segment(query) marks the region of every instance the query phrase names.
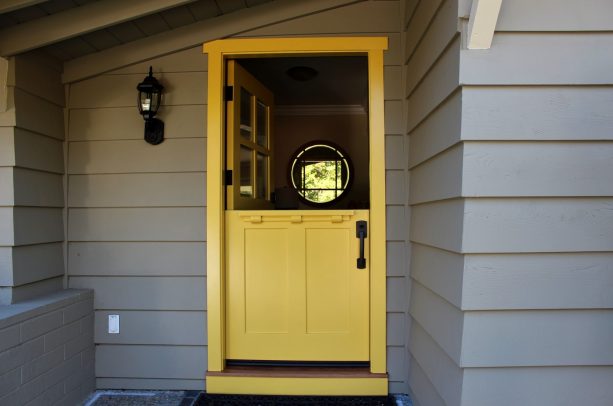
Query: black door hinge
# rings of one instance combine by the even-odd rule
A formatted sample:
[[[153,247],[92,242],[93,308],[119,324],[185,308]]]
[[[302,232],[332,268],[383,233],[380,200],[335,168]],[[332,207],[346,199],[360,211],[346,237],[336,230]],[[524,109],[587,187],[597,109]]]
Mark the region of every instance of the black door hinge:
[[[232,170],[225,170],[224,177],[224,182],[226,186],[229,186],[233,184],[233,174]]]
[[[233,101],[233,86],[225,86],[224,91],[224,97],[225,101]]]

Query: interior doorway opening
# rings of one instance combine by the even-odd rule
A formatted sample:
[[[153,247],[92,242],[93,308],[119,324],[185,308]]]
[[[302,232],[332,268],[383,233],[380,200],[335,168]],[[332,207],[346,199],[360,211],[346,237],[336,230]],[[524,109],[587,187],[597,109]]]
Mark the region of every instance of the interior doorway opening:
[[[258,154],[253,160],[255,164],[244,161],[244,165],[252,165],[254,173],[249,179],[269,179],[271,209],[291,209],[306,210],[329,209],[366,209],[370,208],[368,72],[367,56],[294,56],[296,57],[240,58],[235,61],[274,95],[274,103],[270,118],[271,132],[271,157],[269,166],[259,164],[260,171],[266,169],[270,171],[268,178],[258,173]],[[241,182],[250,182],[240,178],[240,173],[236,179]]]

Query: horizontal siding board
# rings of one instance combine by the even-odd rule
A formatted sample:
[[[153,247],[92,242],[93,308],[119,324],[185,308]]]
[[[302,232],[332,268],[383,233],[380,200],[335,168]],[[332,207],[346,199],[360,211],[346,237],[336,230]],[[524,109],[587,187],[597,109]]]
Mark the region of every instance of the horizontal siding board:
[[[405,61],[411,57],[419,45],[422,38],[425,34],[431,21],[435,16],[438,9],[441,4],[442,0],[434,0],[430,1],[419,1],[411,17],[409,24],[406,28],[405,37]]]
[[[404,133],[404,124],[403,103],[398,100],[389,100],[384,102],[384,122],[385,134],[394,134],[398,135]]]
[[[367,34],[393,32],[398,32],[401,22],[402,14],[400,1],[381,1],[379,2],[360,2],[279,23],[246,32],[238,35],[252,37],[271,36],[280,36],[331,34]]]
[[[413,394],[412,399],[414,406],[447,406],[417,361],[411,356],[409,360],[410,365],[408,381]]]
[[[202,72],[206,72],[208,61],[207,54],[203,54],[201,46],[195,47],[158,57],[109,72],[108,74],[139,74],[144,76],[148,74],[149,67],[152,67],[155,76],[162,73]]]
[[[411,286],[410,314],[428,334],[445,352],[455,363],[459,365],[461,361],[462,351],[462,336],[464,315],[462,311],[419,283],[415,281]]]
[[[464,150],[465,147],[460,143],[453,147],[412,169],[409,195],[411,204],[461,197],[462,193]]]
[[[176,207],[187,206],[205,206],[206,192],[206,173],[189,172],[191,173],[159,173],[84,175],[69,175],[68,199],[69,207],[140,207],[172,206]]]
[[[407,93],[407,117],[406,128],[410,130],[414,128],[457,89],[459,85],[460,53],[460,40],[457,36],[455,39],[437,61],[432,68],[411,94]]]
[[[196,379],[192,380],[184,379],[152,379],[130,378],[96,378],[96,388],[101,389],[113,389],[117,388],[132,389],[157,390],[196,390],[201,391],[205,389],[205,383],[204,379]]]
[[[406,92],[411,93],[415,87],[425,75],[442,53],[457,33],[457,9],[453,1],[445,1],[439,9],[428,27],[427,31],[407,63],[406,68]],[[431,3],[436,4],[440,1],[429,1],[419,3],[428,5],[423,7],[431,7]],[[412,42],[407,35],[407,43]]]
[[[197,346],[206,345],[206,313],[199,311],[135,311],[114,310],[110,311],[95,311],[95,341],[98,345],[102,344],[127,345],[184,345]],[[120,334],[108,334],[108,314],[117,314],[120,318]]]
[[[434,341],[422,327],[414,319],[411,325],[410,351],[415,360],[421,367],[426,376],[436,389],[440,397],[444,400],[446,405],[459,405],[461,401],[462,389],[463,371]]]
[[[69,213],[68,241],[205,241],[205,233],[206,225],[204,208],[190,208],[106,208],[84,209],[75,208],[69,209]]]
[[[464,377],[463,404],[474,406],[515,406],[519,405],[526,406],[559,405],[564,406],[582,405],[599,406],[609,406],[613,397],[613,367],[541,367],[539,368],[471,368],[465,370]]]
[[[454,145],[460,141],[462,134],[462,112],[464,108],[462,92],[458,91],[437,108],[429,114],[427,118],[409,132],[409,140],[410,146],[408,154],[409,167],[413,167]]]
[[[42,135],[20,128],[15,128],[15,158],[16,166],[24,168],[33,169],[62,174],[64,173],[64,161],[63,142],[59,140]],[[29,118],[33,121],[37,120]]]
[[[576,143],[564,142],[560,143],[546,142],[466,142],[464,148],[462,186],[464,196],[613,196],[613,142],[584,142]],[[437,184],[441,181],[437,178],[432,178]],[[411,176],[414,183],[416,176]]]
[[[14,275],[13,268],[13,259],[12,261],[13,248],[8,246],[0,246],[0,287],[9,286],[13,286],[13,279]]]
[[[408,231],[406,208],[403,206],[386,206],[386,219],[387,225],[386,224],[387,241],[405,241],[407,237]]]
[[[613,54],[601,51],[613,48],[613,32],[600,33],[495,33],[491,49],[485,50],[462,50],[461,55],[460,79],[463,84],[472,85],[542,85],[575,84],[592,85],[613,83],[613,71],[609,68],[613,63]]]
[[[121,140],[135,139],[143,140],[144,122],[141,116],[135,113],[134,106],[126,107],[86,109],[71,109],[70,114],[68,139],[72,141]],[[206,136],[206,105],[199,104],[197,105],[165,106],[159,110],[158,116],[164,123],[164,139],[179,138],[193,138]]]
[[[206,278],[202,277],[116,277],[112,276],[98,277],[74,276],[69,279],[69,288],[76,288],[95,289],[96,294],[94,306],[96,310],[158,310],[171,311],[192,310],[201,311],[205,309],[206,299]]]
[[[610,17],[613,13],[613,4],[608,0],[583,0],[579,2],[572,0],[516,0],[502,3],[500,14],[496,26],[497,31],[568,31],[572,32],[583,31],[613,31],[613,22]]]
[[[418,282],[458,308],[462,306],[466,288],[463,284],[464,270],[464,256],[459,254],[415,243],[412,245],[411,268],[411,277]]]
[[[407,318],[406,313],[399,313],[387,313],[387,321],[386,325],[387,329],[387,346],[399,346],[401,347],[405,345],[407,338]]]
[[[49,101],[58,106],[64,106],[65,100],[64,87],[61,82],[61,73],[49,67],[48,62],[39,55],[32,53],[25,53],[15,57],[15,85],[29,93],[34,94]]]
[[[613,125],[613,89],[608,86],[544,86],[529,86],[485,87],[465,86],[462,90],[462,139],[468,140],[613,140],[611,129]]]
[[[407,187],[406,176],[404,171],[391,171],[387,170],[386,173],[386,178],[385,182],[386,190],[386,204],[391,205],[401,205],[405,204],[407,193]]]
[[[396,169],[401,170],[406,168],[406,160],[405,137],[402,135],[385,135],[385,163],[386,169]]]
[[[464,320],[462,359],[462,367],[507,367],[530,366],[613,365],[613,310],[559,310],[553,311],[533,310],[531,311],[508,311],[466,312]]]
[[[20,128],[45,135],[60,140],[64,140],[64,115],[62,107],[43,99],[16,88],[14,92],[14,105],[17,106],[16,111],[16,125]]]
[[[15,205],[26,206],[57,207],[64,207],[63,175],[59,174],[36,171],[19,168],[14,168],[14,185]]]
[[[455,252],[461,252],[462,244],[464,201],[456,199],[416,205],[411,208],[411,241]]]
[[[384,66],[384,96],[385,100],[401,100],[403,96],[402,93],[402,89],[400,85],[402,82],[402,68],[399,66]]]
[[[61,208],[16,207],[15,206],[13,213],[15,245],[25,245],[54,242],[59,242],[64,240],[63,212]]]
[[[386,300],[387,300],[386,309],[389,312],[404,312],[408,309],[407,278],[403,277],[387,277]]]
[[[387,276],[408,276],[408,269],[409,267],[408,260],[410,253],[405,241],[390,241],[386,243],[387,267]]]
[[[467,253],[562,252],[613,251],[613,198],[563,198],[554,199],[526,198],[504,199],[484,198],[482,199],[467,199],[465,204],[463,250]]]
[[[406,380],[406,376],[407,362],[406,358],[407,354],[404,347],[387,347],[387,368],[388,378],[390,382],[401,382]]]
[[[102,75],[70,85],[69,108],[135,107],[136,85],[144,79],[143,74],[127,74],[125,75]],[[183,72],[179,73],[163,73],[155,76],[165,88],[160,111],[164,111],[164,106],[168,105],[205,104],[207,89],[207,76],[205,72]]]
[[[12,206],[15,204],[14,191],[14,181],[13,183],[14,175],[13,177],[14,169],[11,167],[0,167],[0,206]]]
[[[14,134],[14,127],[0,127],[0,166],[15,166],[15,157]]]
[[[136,346],[114,345],[96,345],[96,377],[102,378],[111,377],[119,378],[200,379],[204,377],[207,362],[206,347],[202,346]]]
[[[396,32],[391,32],[383,34],[388,37],[388,49],[384,51],[384,65],[388,66],[395,65],[402,65],[403,61],[403,54],[401,34]]]
[[[14,237],[13,207],[0,207],[0,246],[12,246],[15,240]]]
[[[14,285],[21,285],[38,281],[50,278],[64,275],[64,254],[63,243],[59,242],[57,243],[30,245],[12,248],[12,252],[14,276]]]
[[[466,256],[462,302],[461,307],[466,310],[545,309],[591,308],[612,309],[613,305],[613,264],[613,253],[562,253],[558,254],[490,254]]]
[[[100,276],[206,276],[206,244],[201,242],[88,242],[86,243],[68,243],[68,275],[81,276]]]
[[[206,163],[206,138],[194,138],[192,139],[169,139],[154,148],[141,140],[118,141],[82,142],[71,143],[69,147],[69,174],[125,173],[160,172],[182,172],[195,171],[200,172],[205,171]]]

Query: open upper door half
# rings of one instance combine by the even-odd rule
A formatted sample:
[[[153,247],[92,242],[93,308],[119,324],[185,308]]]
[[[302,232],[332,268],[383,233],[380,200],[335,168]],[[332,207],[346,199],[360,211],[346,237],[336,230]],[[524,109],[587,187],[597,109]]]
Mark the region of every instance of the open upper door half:
[[[274,98],[272,92],[264,86],[248,72],[235,60],[228,60],[227,65],[227,85],[228,97],[227,108],[226,167],[227,171],[226,202],[228,210],[269,209],[273,208],[271,196],[274,189],[272,171],[273,166],[272,117]]]

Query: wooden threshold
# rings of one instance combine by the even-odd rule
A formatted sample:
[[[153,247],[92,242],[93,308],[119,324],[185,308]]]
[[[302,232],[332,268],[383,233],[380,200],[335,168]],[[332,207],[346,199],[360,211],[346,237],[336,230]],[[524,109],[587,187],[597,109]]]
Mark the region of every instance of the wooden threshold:
[[[371,373],[368,367],[319,367],[273,366],[227,366],[224,370],[219,372],[213,371],[207,371],[206,376],[243,377],[278,378],[379,378],[387,378],[387,373]]]

